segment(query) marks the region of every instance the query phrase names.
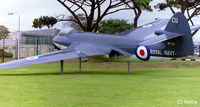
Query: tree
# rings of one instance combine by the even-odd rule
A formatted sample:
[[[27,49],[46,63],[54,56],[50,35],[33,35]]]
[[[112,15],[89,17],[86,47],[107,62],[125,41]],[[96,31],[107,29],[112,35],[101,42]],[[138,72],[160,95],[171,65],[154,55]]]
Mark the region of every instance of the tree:
[[[42,16],[39,18],[34,19],[32,27],[33,26],[35,28],[42,28],[43,26],[47,26],[48,28],[53,27],[53,25],[57,23],[57,19],[51,16],[50,17],[48,16]]]
[[[127,2],[125,2],[127,7],[131,8],[134,12],[135,15],[134,20],[133,26],[134,28],[137,27],[138,23],[138,20],[142,13],[142,10],[148,11],[152,11],[152,9],[150,5],[148,4],[153,0],[130,0]]]
[[[192,18],[200,14],[200,0],[167,0],[163,3],[159,3],[155,6],[153,6],[157,9],[162,10],[166,10],[164,9],[169,8],[174,15],[175,11],[175,8],[178,9],[184,14],[186,13],[188,17],[187,16],[188,22],[189,20],[191,24],[194,25],[193,20],[192,22]]]
[[[5,39],[8,35],[10,33],[8,29],[9,28],[4,27],[6,26],[0,25],[0,40],[4,39],[3,40],[3,49],[2,53],[3,51],[2,56],[2,62],[4,62],[4,49],[5,43]]]
[[[138,23],[138,20],[142,12],[142,10],[152,11],[151,6],[150,8],[149,3],[153,0],[106,0],[108,1],[104,0],[57,0],[69,13],[70,11],[71,16],[67,17],[64,16],[66,15],[60,15],[51,20],[53,20],[57,19],[57,22],[64,21],[69,21],[68,25],[69,24],[72,27],[80,31],[92,32],[96,32],[98,30],[99,24],[103,19],[105,16],[124,10],[133,10],[135,15],[134,18],[134,22],[133,26],[136,27],[137,27]],[[44,20],[41,20],[41,18],[37,18],[39,19],[35,19],[33,23],[33,27],[39,28],[43,26],[45,24],[42,24]],[[54,25],[56,23],[51,23],[51,25]],[[39,25],[39,27],[36,26]],[[44,16],[47,17],[49,16]]]
[[[71,21],[67,21],[67,23],[66,24],[75,29],[79,31],[83,31],[79,24],[75,23],[77,22]],[[86,26],[87,24],[87,20],[85,16],[84,18],[84,14],[77,14],[77,16],[83,25]],[[75,18],[73,16],[69,16],[68,19],[75,20]],[[93,24],[93,23],[92,22],[92,24]]]
[[[63,6],[64,6],[67,11],[69,11],[73,18],[69,19],[66,19],[65,15],[60,15],[60,17],[56,17],[57,21],[72,21],[78,24],[80,27],[82,31],[91,32],[96,32],[98,29],[99,24],[104,17],[113,13],[115,13],[122,10],[126,10],[131,9],[125,6],[126,4],[124,3],[128,1],[126,0],[108,0],[110,1],[104,0],[56,0]],[[83,15],[86,20],[86,22],[82,22],[78,15],[80,15],[80,13],[83,14]],[[35,22],[37,22],[33,24],[35,25],[43,25],[41,21],[42,20],[36,20],[35,18]],[[34,27],[36,26],[32,26]]]
[[[4,27],[6,26],[0,25],[0,40],[5,39],[8,35],[10,33],[8,29],[9,28]]]
[[[132,24],[128,24],[127,20],[113,19],[107,19],[109,20],[104,20],[100,22],[99,29],[97,30],[101,33],[114,34],[115,34],[125,31],[132,28]]]

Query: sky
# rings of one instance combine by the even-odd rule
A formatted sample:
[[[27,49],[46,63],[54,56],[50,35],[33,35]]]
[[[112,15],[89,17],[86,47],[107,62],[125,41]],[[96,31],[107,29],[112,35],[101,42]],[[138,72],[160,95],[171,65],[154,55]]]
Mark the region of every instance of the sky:
[[[56,16],[56,14],[62,14],[66,12],[64,8],[55,0],[3,0],[1,1],[0,10],[0,24],[6,26],[10,31],[14,31],[18,30],[18,14],[15,14],[11,16],[7,14],[11,12],[19,12],[20,14],[21,24],[21,29],[22,31],[27,30],[32,30],[32,23],[35,17],[36,18],[37,18],[43,15],[51,15]]]
[[[17,31],[18,29],[18,14],[10,15],[7,14],[11,12],[16,12],[20,13],[20,20],[21,18],[20,25],[21,31],[32,30],[34,30],[34,28],[32,28],[32,23],[35,18],[40,18],[38,17],[46,15],[51,16],[57,16],[61,14],[63,14],[70,15],[70,14],[61,4],[56,1],[58,0],[1,0],[0,13],[0,25],[4,25],[5,26],[12,32]],[[172,14],[169,9],[167,9],[164,11],[160,12],[154,9],[154,11],[152,12],[143,12],[139,20],[139,25],[140,25],[151,22],[155,20],[155,18],[166,19],[164,18],[169,18],[173,15]],[[123,19],[128,20],[131,24],[133,21],[133,19],[134,15],[132,11],[123,11],[116,13],[105,17],[104,19],[115,18]],[[155,0],[150,4],[152,7],[163,0]],[[199,19],[200,21],[200,17],[196,17],[195,20],[196,24],[200,24]],[[59,28],[61,27],[61,24],[59,23],[54,27]],[[200,37],[196,38],[200,41]]]
[[[56,1],[58,0],[2,0],[0,8],[0,24],[6,26],[10,31],[14,31],[18,30],[18,14],[10,15],[8,15],[8,13],[13,12],[19,12],[20,14],[21,23],[20,23],[22,32],[23,31],[26,30],[31,30],[35,28],[32,28],[32,23],[34,19],[44,15],[56,16],[62,14],[66,14],[70,15],[70,14],[61,4]],[[160,13],[162,14],[166,12],[144,12],[142,15],[140,20],[138,21],[140,22],[139,24],[147,23],[154,20],[158,15],[156,14]],[[122,11],[124,12],[119,12],[115,14],[110,15],[104,18],[116,18],[116,16],[119,18],[128,20],[130,23],[131,21],[132,23],[134,14],[130,14],[130,11]],[[168,18],[168,14],[167,16],[160,15],[164,17],[161,18]],[[169,16],[171,16],[170,12],[169,11]],[[153,5],[156,3],[152,4]],[[145,17],[148,16],[150,17]]]

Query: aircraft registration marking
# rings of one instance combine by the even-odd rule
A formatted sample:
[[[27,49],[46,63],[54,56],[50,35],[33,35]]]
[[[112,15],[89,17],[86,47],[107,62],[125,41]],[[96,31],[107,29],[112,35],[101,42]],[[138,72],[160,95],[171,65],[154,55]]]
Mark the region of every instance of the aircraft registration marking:
[[[167,50],[162,50],[150,49],[150,54],[155,55],[162,55],[171,56],[175,56],[176,54],[176,52],[175,51]]]
[[[158,50],[150,49],[150,54],[157,55],[163,55],[161,51],[162,50]]]
[[[172,19],[172,23],[178,23],[178,18],[174,17],[172,17],[171,21]]]
[[[165,50],[164,53],[164,55],[173,56],[175,56],[175,51],[173,51]]]

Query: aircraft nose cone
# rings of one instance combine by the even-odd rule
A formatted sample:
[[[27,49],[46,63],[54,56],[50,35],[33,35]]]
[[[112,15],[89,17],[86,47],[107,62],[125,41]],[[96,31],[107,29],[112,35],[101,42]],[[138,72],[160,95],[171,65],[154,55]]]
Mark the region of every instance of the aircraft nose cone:
[[[59,36],[55,36],[53,39],[53,42],[57,43],[61,42],[59,41],[61,40]]]
[[[59,36],[55,36],[53,39],[53,43],[55,43],[66,46],[70,45],[72,42],[73,41],[68,38]]]

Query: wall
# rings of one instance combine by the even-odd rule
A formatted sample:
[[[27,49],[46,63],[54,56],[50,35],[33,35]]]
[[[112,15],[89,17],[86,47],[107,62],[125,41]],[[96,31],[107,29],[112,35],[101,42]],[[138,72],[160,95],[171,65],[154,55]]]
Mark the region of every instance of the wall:
[[[28,57],[37,55],[37,46],[35,45],[21,45],[20,48],[20,58]],[[42,54],[54,51],[54,47],[49,45],[39,45],[38,48],[38,52],[39,50],[40,54]],[[5,45],[5,48],[4,48],[6,52],[10,52],[13,53],[13,58],[16,58],[17,54],[16,48],[17,49],[15,45]],[[0,46],[0,47],[2,50],[2,46]]]

